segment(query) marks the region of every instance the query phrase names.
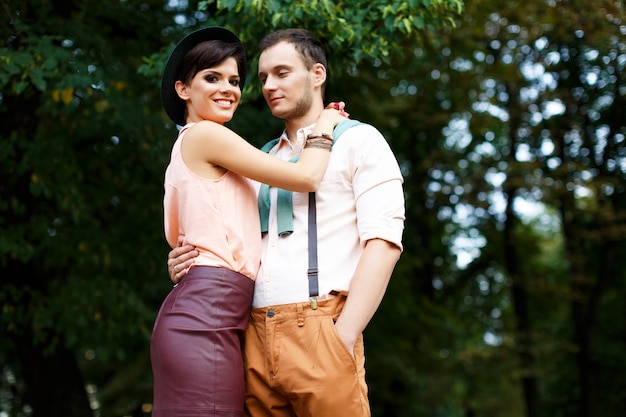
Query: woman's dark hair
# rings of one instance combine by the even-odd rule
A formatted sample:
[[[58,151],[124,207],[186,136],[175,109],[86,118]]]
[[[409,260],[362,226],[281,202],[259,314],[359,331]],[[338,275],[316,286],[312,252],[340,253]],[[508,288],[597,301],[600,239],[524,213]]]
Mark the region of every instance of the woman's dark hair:
[[[236,60],[239,74],[241,78],[240,87],[244,86],[246,70],[245,72],[246,59],[244,50],[242,45],[237,43],[230,43],[219,40],[210,40],[198,44],[187,53],[181,62],[178,69],[177,78],[186,84],[189,84],[195,75],[201,70],[218,65],[228,58],[232,57]]]

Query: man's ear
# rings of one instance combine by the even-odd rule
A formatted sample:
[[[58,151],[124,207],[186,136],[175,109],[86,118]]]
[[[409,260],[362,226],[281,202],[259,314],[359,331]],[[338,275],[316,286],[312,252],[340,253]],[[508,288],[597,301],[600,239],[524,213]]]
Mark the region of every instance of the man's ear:
[[[321,86],[325,83],[327,74],[326,69],[324,65],[320,63],[316,63],[313,68],[314,78],[314,84],[317,86]]]
[[[177,80],[174,87],[178,95],[182,100],[186,100],[189,99],[189,95],[187,85],[181,81]]]

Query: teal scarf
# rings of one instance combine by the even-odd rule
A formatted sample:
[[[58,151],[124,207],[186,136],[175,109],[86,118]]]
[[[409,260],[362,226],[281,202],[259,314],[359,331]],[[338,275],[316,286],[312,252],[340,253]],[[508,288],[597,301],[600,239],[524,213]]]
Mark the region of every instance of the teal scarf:
[[[277,188],[277,223],[279,236],[290,235],[293,231],[293,214],[292,191]],[[260,217],[261,232],[266,233],[268,229],[270,206],[270,187],[266,184],[261,184],[258,196],[258,206]],[[347,120],[338,124],[333,131],[333,145],[337,140],[341,134],[349,128],[362,123],[356,120]],[[267,153],[281,140],[277,138],[263,145],[261,150]],[[299,159],[299,154],[288,160],[294,163]]]

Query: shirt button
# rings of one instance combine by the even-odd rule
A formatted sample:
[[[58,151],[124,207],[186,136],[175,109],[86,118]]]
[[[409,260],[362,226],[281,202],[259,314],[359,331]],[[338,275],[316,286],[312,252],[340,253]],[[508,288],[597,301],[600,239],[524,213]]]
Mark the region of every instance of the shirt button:
[[[267,311],[267,316],[271,318],[274,317],[275,313],[275,311],[271,309]]]

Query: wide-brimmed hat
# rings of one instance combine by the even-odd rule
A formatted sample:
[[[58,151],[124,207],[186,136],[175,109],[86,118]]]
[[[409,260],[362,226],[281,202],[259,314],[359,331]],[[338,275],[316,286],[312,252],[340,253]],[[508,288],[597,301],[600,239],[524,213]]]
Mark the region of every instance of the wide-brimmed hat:
[[[240,39],[232,32],[222,27],[215,26],[200,29],[193,32],[184,37],[176,46],[172,52],[164,68],[161,84],[161,96],[163,107],[170,118],[177,124],[181,126],[186,125],[185,114],[186,106],[185,101],[180,98],[175,89],[175,85],[180,64],[187,53],[199,43],[212,40],[220,40],[229,43],[234,43],[241,44]],[[245,65],[240,70],[240,85],[242,89],[245,81],[246,75]]]

